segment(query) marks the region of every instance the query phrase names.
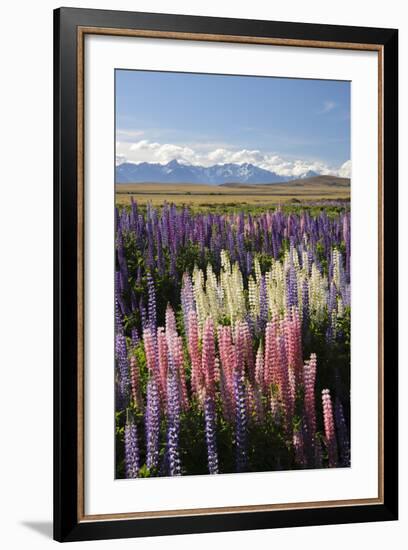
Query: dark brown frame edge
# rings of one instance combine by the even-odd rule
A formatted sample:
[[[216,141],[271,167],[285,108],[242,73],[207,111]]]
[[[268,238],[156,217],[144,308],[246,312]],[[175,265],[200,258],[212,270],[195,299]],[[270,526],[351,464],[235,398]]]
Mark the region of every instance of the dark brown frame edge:
[[[67,8],[60,8],[54,12],[54,505],[54,538],[59,541],[66,541],[255,529],[326,524],[395,520],[398,516],[398,387],[397,358],[398,340],[397,297],[398,155],[398,30],[385,29],[188,16]],[[383,393],[383,478],[384,482],[382,504],[322,507],[285,510],[227,513],[152,518],[91,521],[79,521],[78,505],[77,406],[78,376],[77,370],[78,332],[77,306],[79,295],[77,281],[78,250],[77,241],[78,220],[77,157],[77,27],[95,27],[209,34],[378,45],[383,46],[383,173],[384,177],[383,208],[383,355],[388,361],[384,368]]]

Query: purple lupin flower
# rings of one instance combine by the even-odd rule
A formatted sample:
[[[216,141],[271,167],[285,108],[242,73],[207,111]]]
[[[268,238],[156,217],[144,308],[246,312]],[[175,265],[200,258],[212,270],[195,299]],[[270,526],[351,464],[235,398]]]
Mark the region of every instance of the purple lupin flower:
[[[350,282],[350,253],[351,249],[350,228],[350,214],[348,213],[343,215],[343,238],[345,243],[346,251],[346,268],[345,266],[347,282]]]
[[[208,318],[205,323],[204,327],[202,347],[202,368],[204,376],[205,390],[204,411],[208,461],[209,474],[214,474],[218,473],[218,458],[216,442],[216,425],[215,402],[215,353],[214,328],[212,319]]]
[[[295,460],[297,464],[301,467],[305,467],[307,464],[304,447],[304,438],[302,428],[298,427],[298,428],[294,429],[293,436],[293,445],[295,452]]]
[[[238,233],[236,238],[237,242],[237,248],[240,266],[242,271],[246,272],[246,256],[244,242],[244,237],[243,233]]]
[[[122,334],[123,334],[123,326],[122,315],[120,309],[119,301],[115,298],[115,333]]]
[[[126,478],[137,478],[139,470],[140,465],[140,461],[137,428],[135,422],[132,420],[127,420],[125,427],[124,442],[125,440],[125,472]]]
[[[323,462],[322,451],[322,447],[320,438],[316,438],[315,442],[314,459],[314,467],[317,468],[322,468]]]
[[[251,272],[252,271],[253,259],[252,255],[250,251],[248,251],[246,255],[246,271],[248,276]]]
[[[344,467],[350,467],[350,443],[347,426],[344,415],[343,407],[341,402],[337,396],[335,402],[335,422],[339,449],[340,459],[340,465]]]
[[[120,333],[116,335],[115,342],[115,352],[117,364],[118,382],[119,397],[122,403],[125,401],[128,395],[129,387],[130,383],[129,366],[127,351],[126,337]]]
[[[236,449],[236,466],[237,472],[241,472],[245,470],[247,461],[246,443],[247,435],[247,417],[244,380],[243,376],[236,371],[234,374],[234,386],[235,408],[235,427]]]
[[[156,248],[157,246],[157,266],[159,274],[163,276],[165,268],[164,262],[161,233],[160,226],[158,226],[157,229]]]
[[[156,298],[154,282],[150,272],[148,272],[147,275],[148,302],[148,325],[154,332],[156,329]]]
[[[260,317],[261,327],[263,331],[268,319],[268,303],[266,283],[264,274],[262,276],[260,286],[259,296],[260,310]]]
[[[126,307],[123,299],[121,285],[120,276],[120,272],[116,270],[115,275],[115,315],[116,315],[115,319],[118,327],[122,325],[122,316],[126,314]]]
[[[117,238],[117,255],[119,267],[121,287],[123,293],[128,290],[128,281],[129,277],[127,263],[125,253],[123,238],[122,231],[118,229]]]
[[[297,280],[296,271],[294,267],[292,259],[292,254],[289,268],[286,275],[286,300],[287,310],[291,311],[293,307],[298,305],[297,284]]]
[[[147,456],[146,459],[146,464],[149,469],[157,468],[159,459],[159,446],[160,424],[160,411],[159,394],[156,381],[152,374],[147,384],[147,399],[145,417],[146,443]]]
[[[309,326],[309,291],[308,282],[306,278],[303,282],[302,287],[302,325],[304,334],[307,330]]]
[[[151,270],[153,270],[155,265],[154,258],[154,239],[152,222],[150,219],[150,211],[151,207],[149,202],[147,205],[147,221],[146,225],[147,233],[147,255],[146,259],[147,267]]]
[[[195,311],[194,291],[190,275],[188,273],[184,273],[183,276],[181,294],[181,303],[183,314],[185,334],[188,336],[188,320],[190,311]]]
[[[204,402],[205,429],[206,437],[208,461],[208,468],[210,474],[218,474],[218,458],[216,442],[216,433],[215,410],[215,405],[214,401],[211,396],[207,395]]]
[[[170,476],[176,476],[181,475],[181,467],[179,449],[180,412],[180,393],[176,370],[173,361],[171,353],[169,353],[169,366],[167,376],[167,447],[169,470]]]

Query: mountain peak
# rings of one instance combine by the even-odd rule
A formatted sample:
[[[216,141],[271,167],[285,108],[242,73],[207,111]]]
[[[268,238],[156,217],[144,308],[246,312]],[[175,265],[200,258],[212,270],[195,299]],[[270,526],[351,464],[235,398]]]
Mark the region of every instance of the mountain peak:
[[[140,164],[122,163],[116,167],[116,183],[146,183],[150,182],[163,183],[194,183],[216,185],[227,183],[279,183],[287,181],[293,178],[282,176],[274,172],[261,168],[250,163],[246,163],[238,164],[234,163],[218,164],[207,167],[188,164],[183,164],[175,159],[166,164],[150,163],[145,162]]]

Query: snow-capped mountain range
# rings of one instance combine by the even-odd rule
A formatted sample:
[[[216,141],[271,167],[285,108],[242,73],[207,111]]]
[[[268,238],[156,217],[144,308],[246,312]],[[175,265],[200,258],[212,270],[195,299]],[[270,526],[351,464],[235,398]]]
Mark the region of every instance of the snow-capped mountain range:
[[[218,185],[229,183],[279,183],[289,181],[296,177],[283,176],[271,171],[266,170],[249,163],[239,164],[230,163],[226,164],[219,164],[208,167],[194,165],[182,164],[175,159],[166,164],[152,163],[145,162],[137,164],[125,162],[116,166],[116,183],[196,183]],[[301,178],[317,176],[317,172],[310,171],[301,174]]]

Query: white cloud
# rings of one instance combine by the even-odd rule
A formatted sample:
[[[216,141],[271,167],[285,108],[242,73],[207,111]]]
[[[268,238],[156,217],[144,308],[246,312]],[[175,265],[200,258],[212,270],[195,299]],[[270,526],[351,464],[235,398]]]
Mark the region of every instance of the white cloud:
[[[333,101],[327,100],[325,101],[324,101],[322,109],[321,108],[320,114],[325,114],[333,110],[338,105]]]
[[[185,164],[198,165],[207,167],[216,164],[236,163],[237,164],[250,163],[283,176],[291,176],[300,177],[310,171],[327,175],[338,175],[349,174],[351,170],[351,161],[347,161],[339,168],[332,167],[323,162],[300,159],[286,159],[275,153],[263,152],[259,150],[243,149],[239,150],[220,147],[213,149],[203,148],[198,145],[194,147],[163,143],[152,142],[145,139],[133,143],[125,142],[117,142],[116,146],[117,152],[117,163],[129,162],[136,163],[147,162],[165,164],[175,159],[179,162]]]
[[[122,154],[116,154],[116,166],[120,166],[118,165],[125,163],[127,160],[126,156]],[[118,142],[117,145],[118,147]]]
[[[351,171],[352,167],[351,160],[349,160],[344,163],[343,163],[338,172],[338,174],[340,177],[351,178]]]

